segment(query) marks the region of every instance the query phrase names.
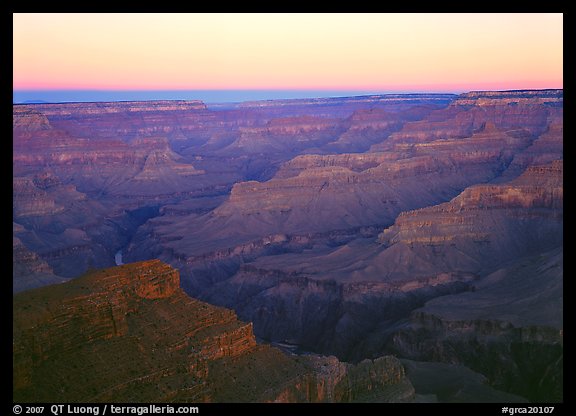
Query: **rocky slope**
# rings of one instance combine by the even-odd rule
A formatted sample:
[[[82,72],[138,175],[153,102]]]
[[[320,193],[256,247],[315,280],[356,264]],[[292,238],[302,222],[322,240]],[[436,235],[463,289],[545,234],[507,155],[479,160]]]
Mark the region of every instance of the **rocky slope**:
[[[126,231],[137,226],[131,213],[143,210],[157,211],[159,203],[179,200],[184,195],[203,193],[202,188],[216,182],[211,179],[195,181],[190,178],[203,177],[205,172],[182,160],[181,156],[172,151],[166,138],[152,137],[134,139],[129,144],[118,138],[97,137],[98,129],[94,132],[96,137],[86,138],[71,135],[76,129],[63,130],[59,117],[68,123],[87,117],[99,116],[93,124],[98,125],[107,114],[117,115],[121,111],[138,114],[148,108],[139,103],[120,103],[117,108],[109,104],[94,104],[84,107],[78,104],[14,106],[13,187],[13,219],[20,227],[14,235],[25,247],[35,253],[60,276],[76,277],[92,266],[100,267],[113,265],[114,252],[127,243]],[[153,111],[169,111],[162,105]],[[91,131],[85,126],[78,131]]]
[[[405,367],[407,373],[415,388],[418,402],[423,403],[526,403],[529,402],[523,397],[494,389],[489,383],[485,376],[459,364],[451,364],[436,362],[427,362],[402,359],[401,361]]]
[[[252,332],[252,324],[239,321],[231,310],[212,306],[186,296],[180,288],[178,271],[156,260],[126,265],[93,272],[67,283],[22,293],[13,298],[13,400],[19,402],[212,402],[305,402],[404,401],[412,398],[414,391],[399,361],[392,357],[383,357],[353,365],[340,362],[333,357],[302,357],[288,356],[269,346],[257,344]]]
[[[478,185],[468,188],[450,202],[400,214],[394,225],[384,230],[376,241],[372,238],[358,239],[336,247],[319,243],[312,245],[300,252],[262,256],[239,268],[232,278],[215,283],[213,289],[203,291],[203,296],[211,302],[234,308],[242,318],[254,321],[257,335],[269,340],[292,343],[307,349],[353,360],[368,356],[377,356],[392,347],[399,354],[422,360],[439,360],[443,357],[433,355],[425,343],[410,338],[403,350],[390,346],[389,342],[413,311],[425,305],[425,309],[451,294],[456,299],[471,299],[481,293],[489,297],[478,296],[478,305],[493,311],[501,310],[509,325],[525,326],[525,320],[538,318],[543,322],[554,316],[558,319],[562,309],[561,269],[555,269],[555,275],[542,275],[541,287],[535,288],[512,281],[498,291],[501,304],[497,309],[491,296],[492,273],[519,259],[538,255],[562,247],[563,163],[558,161],[548,165],[531,167],[516,180],[496,185]],[[407,354],[411,345],[421,345],[429,354],[420,356]],[[460,306],[449,303],[445,309],[457,317],[466,315]],[[433,334],[421,338],[433,343],[439,339]],[[553,287],[554,291],[545,296],[542,287]],[[537,307],[526,301],[531,298],[543,304]],[[534,399],[526,390],[513,392]],[[487,375],[484,368],[475,370]]]
[[[427,142],[442,139],[461,139],[472,136],[473,133],[481,129],[485,123],[493,124],[496,128],[513,136],[528,136],[534,138],[545,132],[548,126],[550,117],[555,116],[563,108],[563,90],[538,90],[532,91],[475,92],[462,94],[447,107],[433,112],[423,120],[406,123],[400,131],[392,134],[388,140],[382,143],[371,146],[374,151],[388,150],[401,143],[412,143]]]
[[[556,161],[548,165],[531,167],[521,176],[509,182],[496,185],[476,185],[469,188],[450,202],[436,206],[403,213],[398,216],[394,226],[384,230],[379,239],[389,252],[404,258],[403,262],[399,264],[397,273],[423,274],[429,272],[430,267],[465,270],[477,273],[482,273],[505,261],[526,255],[545,251],[563,244],[563,161]],[[459,263],[451,263],[455,258],[459,259]],[[409,269],[404,268],[409,264]]]
[[[200,122],[211,117],[203,102],[196,100],[185,101],[181,100],[171,100],[167,101],[113,102],[73,103],[52,104],[14,105],[15,111],[24,112],[32,109],[47,118],[55,129],[65,131],[72,136],[95,139],[112,139],[120,137],[126,140],[139,137],[165,135],[171,136],[183,135],[182,131],[195,130]]]
[[[34,252],[27,248],[15,234],[23,231],[23,227],[19,224],[13,223],[13,267],[12,271],[13,291],[14,293],[33,288],[66,281],[62,277],[55,275],[52,268]]]
[[[484,278],[472,292],[440,297],[429,302],[422,308],[415,311],[406,325],[393,336],[388,350],[418,360],[463,364],[486,376],[492,386],[527,398],[533,402],[547,403],[563,401],[563,254],[560,248],[550,252],[513,261]]]

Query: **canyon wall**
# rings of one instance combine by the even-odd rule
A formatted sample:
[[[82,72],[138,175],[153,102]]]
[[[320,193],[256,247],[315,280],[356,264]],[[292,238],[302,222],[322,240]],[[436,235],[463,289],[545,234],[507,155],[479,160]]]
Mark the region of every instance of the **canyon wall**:
[[[21,293],[14,298],[13,339],[13,399],[18,402],[58,401],[63,402],[247,402],[337,402],[370,401],[388,402],[410,400],[414,392],[400,362],[392,357],[383,357],[353,365],[340,362],[333,357],[302,357],[288,356],[269,346],[256,344],[250,323],[238,321],[233,311],[213,306],[188,297],[179,287],[179,272],[156,259],[93,272],[69,282]]]

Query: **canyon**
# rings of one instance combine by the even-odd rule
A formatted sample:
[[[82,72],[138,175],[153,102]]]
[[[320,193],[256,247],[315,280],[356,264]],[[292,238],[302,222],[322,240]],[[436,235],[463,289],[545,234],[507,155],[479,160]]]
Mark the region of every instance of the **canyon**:
[[[212,105],[193,100],[13,105],[13,269],[15,361],[21,371],[14,375],[20,399],[35,402],[58,396],[64,401],[451,401],[562,402],[563,375],[563,90],[520,90],[450,94],[397,94],[318,99],[276,100]],[[120,350],[126,355],[144,354],[140,365],[128,362],[109,375],[102,372],[81,389],[76,382],[84,365],[97,367],[99,358]],[[202,316],[201,310],[217,319],[201,328],[185,316]],[[78,369],[61,372],[73,348]],[[446,384],[434,386],[433,372],[445,375]],[[71,378],[64,391],[56,391],[62,376]],[[100,397],[94,394],[106,385],[116,385]],[[56,305],[61,297],[71,306],[65,311]],[[62,344],[49,346],[56,333]],[[270,378],[268,391],[258,379]],[[209,342],[226,345],[222,353]],[[460,390],[453,379],[466,380]],[[162,282],[141,284],[142,279]]]

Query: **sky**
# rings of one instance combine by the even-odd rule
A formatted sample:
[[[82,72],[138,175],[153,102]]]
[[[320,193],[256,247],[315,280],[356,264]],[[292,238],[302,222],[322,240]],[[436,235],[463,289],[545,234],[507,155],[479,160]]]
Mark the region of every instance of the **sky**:
[[[456,14],[300,13],[133,14],[15,13],[13,17],[13,93],[63,91],[125,91],[234,90],[398,92],[459,92],[477,90],[563,88],[563,14]]]

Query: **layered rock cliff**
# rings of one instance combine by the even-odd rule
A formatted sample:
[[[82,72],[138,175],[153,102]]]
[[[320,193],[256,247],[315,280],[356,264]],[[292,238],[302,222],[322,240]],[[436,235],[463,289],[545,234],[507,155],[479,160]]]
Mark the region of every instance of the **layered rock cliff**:
[[[541,90],[519,90],[497,91],[473,91],[461,94],[454,103],[456,105],[476,105],[480,106],[493,105],[506,105],[519,103],[540,104],[551,106],[561,105],[563,100],[563,91],[555,89],[545,89]]]
[[[429,272],[433,266],[447,270],[468,270],[482,277],[475,282],[473,291],[441,297],[428,301],[424,307],[413,312],[408,324],[393,335],[388,349],[413,359],[463,364],[485,375],[494,387],[537,401],[562,401],[563,323],[563,250],[563,162],[556,161],[548,165],[531,167],[515,180],[497,185],[479,185],[469,188],[449,203],[401,214],[394,225],[381,234],[380,241],[387,247],[384,253],[402,253],[405,263],[396,268],[395,273],[415,275]],[[395,257],[388,255],[383,260],[391,261]]]
[[[477,273],[490,270],[496,265],[521,256],[549,250],[562,244],[563,238],[563,161],[556,161],[547,165],[529,167],[523,175],[512,181],[496,185],[478,185],[470,187],[450,202],[436,206],[402,213],[398,216],[395,225],[385,230],[380,236],[380,240],[390,254],[402,255],[411,266],[408,273],[429,273],[430,267],[465,270]]]
[[[423,307],[414,311],[409,321],[393,335],[389,345],[389,350],[406,357],[419,360],[463,364],[486,376],[491,386],[528,398],[532,402],[547,403],[563,401],[563,251],[559,248],[546,253],[521,258],[511,262],[476,283],[475,291],[442,297],[430,301]]]
[[[13,130],[19,134],[23,134],[29,132],[53,129],[44,113],[28,106],[15,106],[13,109]]]
[[[59,276],[55,275],[53,270],[38,254],[26,247],[16,235],[24,230],[20,224],[13,223],[13,266],[12,270],[13,282],[13,293],[19,292],[41,286],[62,282],[66,280]]]
[[[423,120],[406,123],[401,130],[393,134],[384,142],[374,145],[371,149],[375,151],[389,150],[402,143],[415,143],[446,139],[463,139],[471,136],[477,131],[481,130],[486,122],[491,123],[499,130],[513,136],[525,136],[535,138],[546,131],[549,118],[557,113],[563,107],[563,90],[538,90],[533,91],[473,92],[461,95],[446,108],[434,111]]]
[[[412,398],[414,391],[399,361],[392,357],[364,361],[358,365],[342,363],[332,357],[304,357],[288,356],[269,346],[256,344],[251,324],[238,321],[233,311],[213,306],[188,297],[180,290],[178,271],[156,259],[93,272],[67,283],[25,292],[14,297],[13,308],[13,399],[18,402],[162,402],[167,401],[190,402],[233,402],[256,401],[295,402],[404,401]]]

